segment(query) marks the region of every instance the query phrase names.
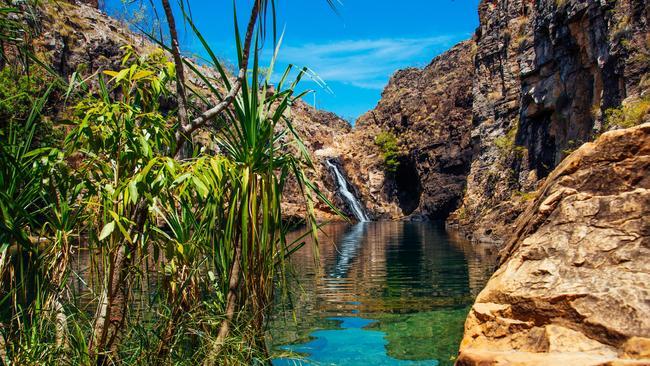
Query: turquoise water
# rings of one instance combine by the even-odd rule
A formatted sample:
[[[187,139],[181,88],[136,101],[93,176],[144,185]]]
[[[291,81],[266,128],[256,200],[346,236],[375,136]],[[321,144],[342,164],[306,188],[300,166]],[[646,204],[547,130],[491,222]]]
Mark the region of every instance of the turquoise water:
[[[311,364],[332,365],[386,365],[405,366],[428,365],[434,366],[439,364],[437,360],[418,361],[400,360],[388,356],[385,349],[387,342],[384,332],[362,329],[376,321],[357,317],[341,317],[329,319],[341,322],[339,330],[324,330],[316,331],[311,334],[315,339],[307,343],[282,347],[283,349],[294,352],[309,355],[308,360],[286,358],[275,360],[273,365],[307,365]]]
[[[458,237],[448,234],[441,226],[430,223],[377,222],[352,225],[339,224],[327,226],[319,247],[319,261],[315,261],[313,248],[308,244],[292,257],[291,264],[296,281],[289,297],[280,296],[270,327],[271,342],[278,356],[272,363],[277,366],[292,365],[451,365],[458,348],[468,308],[491,274],[495,258],[491,248],[476,247]]]

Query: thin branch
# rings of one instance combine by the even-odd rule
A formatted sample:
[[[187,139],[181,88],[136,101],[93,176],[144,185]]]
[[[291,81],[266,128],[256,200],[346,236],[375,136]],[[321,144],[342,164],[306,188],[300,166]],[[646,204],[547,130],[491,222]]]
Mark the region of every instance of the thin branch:
[[[230,90],[221,102],[206,111],[186,125],[182,125],[179,131],[176,135],[176,153],[180,150],[185,141],[187,136],[190,136],[193,132],[202,127],[209,121],[225,110],[232,102],[240,90],[245,79],[250,55],[250,50],[255,27],[260,11],[260,5],[263,0],[255,0],[248,24],[242,53],[242,60],[237,77]],[[161,0],[166,3],[169,0]]]
[[[187,122],[187,100],[185,90],[185,75],[183,62],[180,53],[177,30],[176,29],[175,19],[170,5],[169,0],[161,0],[168,24],[171,41],[171,50],[176,70],[176,82],[178,102],[178,111],[179,125],[183,129]]]

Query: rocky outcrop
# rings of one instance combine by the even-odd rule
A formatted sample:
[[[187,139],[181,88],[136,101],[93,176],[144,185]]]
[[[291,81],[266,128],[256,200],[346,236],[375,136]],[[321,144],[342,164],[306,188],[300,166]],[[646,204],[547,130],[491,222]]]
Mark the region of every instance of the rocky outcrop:
[[[338,138],[333,147],[339,156],[348,175],[359,190],[372,216],[378,219],[402,219],[443,218],[457,207],[461,199],[471,158],[470,134],[472,97],[471,92],[473,58],[475,47],[474,41],[466,41],[437,57],[424,69],[411,68],[399,71],[391,78],[377,106],[359,118],[351,134]],[[391,172],[386,169],[381,151],[375,142],[375,137],[381,133],[388,133],[396,136],[400,150],[397,171]]]
[[[297,133],[302,139],[306,149],[310,154],[314,167],[308,171],[308,177],[321,192],[341,210],[350,217],[354,217],[345,203],[336,193],[336,184],[332,175],[325,163],[327,156],[323,156],[320,152],[331,147],[336,139],[351,132],[351,127],[349,123],[332,113],[315,109],[302,101],[298,101],[291,107],[291,121]],[[296,181],[291,180],[283,192],[283,210],[285,215],[291,219],[300,220],[305,217],[305,202]],[[317,219],[324,221],[339,221],[343,220],[333,210],[321,201],[317,201],[314,208]]]
[[[650,365],[650,235],[650,123],[638,127],[605,133],[593,143],[585,144],[562,162],[548,177],[539,194],[516,221],[515,230],[500,254],[500,267],[477,298],[467,320],[457,365]]]
[[[35,45],[41,54],[58,73],[66,77],[76,71],[83,75],[90,75],[97,71],[119,69],[122,55],[121,46],[132,45],[143,52],[155,49],[145,36],[135,34],[129,31],[127,26],[105,15],[94,6],[90,6],[83,3],[75,4],[64,2],[47,1],[40,4],[41,14],[42,31],[40,37],[35,40]]]
[[[506,1],[484,0],[479,6],[480,24],[475,37],[477,45],[473,89],[473,128],[471,133],[474,152],[462,207],[449,219],[452,224],[461,228],[477,239],[498,241],[511,230],[513,221],[521,211],[538,185],[569,152],[611,126],[604,126],[605,111],[625,101],[639,97],[648,86],[648,73],[650,69],[650,43],[648,32],[649,5],[647,1],[626,0],[608,1],[548,0],[534,2],[523,0]]]

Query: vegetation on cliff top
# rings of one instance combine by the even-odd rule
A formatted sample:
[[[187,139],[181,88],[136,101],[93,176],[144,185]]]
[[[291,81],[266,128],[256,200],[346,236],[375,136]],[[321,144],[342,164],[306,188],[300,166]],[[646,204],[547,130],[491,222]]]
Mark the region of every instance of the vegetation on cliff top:
[[[632,100],[624,104],[617,108],[610,108],[605,111],[605,130],[613,128],[629,128],[641,124],[650,112],[650,96],[645,96],[647,97]]]

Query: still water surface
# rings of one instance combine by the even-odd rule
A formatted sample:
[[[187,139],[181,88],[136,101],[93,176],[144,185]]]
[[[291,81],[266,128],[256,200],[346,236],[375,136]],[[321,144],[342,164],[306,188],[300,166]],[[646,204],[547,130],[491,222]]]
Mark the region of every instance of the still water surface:
[[[319,247],[320,261],[316,263],[311,245],[306,245],[291,258],[291,266],[296,280],[290,299],[277,304],[270,331],[274,348],[285,355],[274,360],[275,366],[294,365],[451,365],[461,337],[465,318],[474,298],[486,283],[494,267],[495,253],[488,247],[477,247],[455,235],[447,233],[442,226],[431,223],[387,222],[370,222],[353,225],[333,224],[326,227]]]

